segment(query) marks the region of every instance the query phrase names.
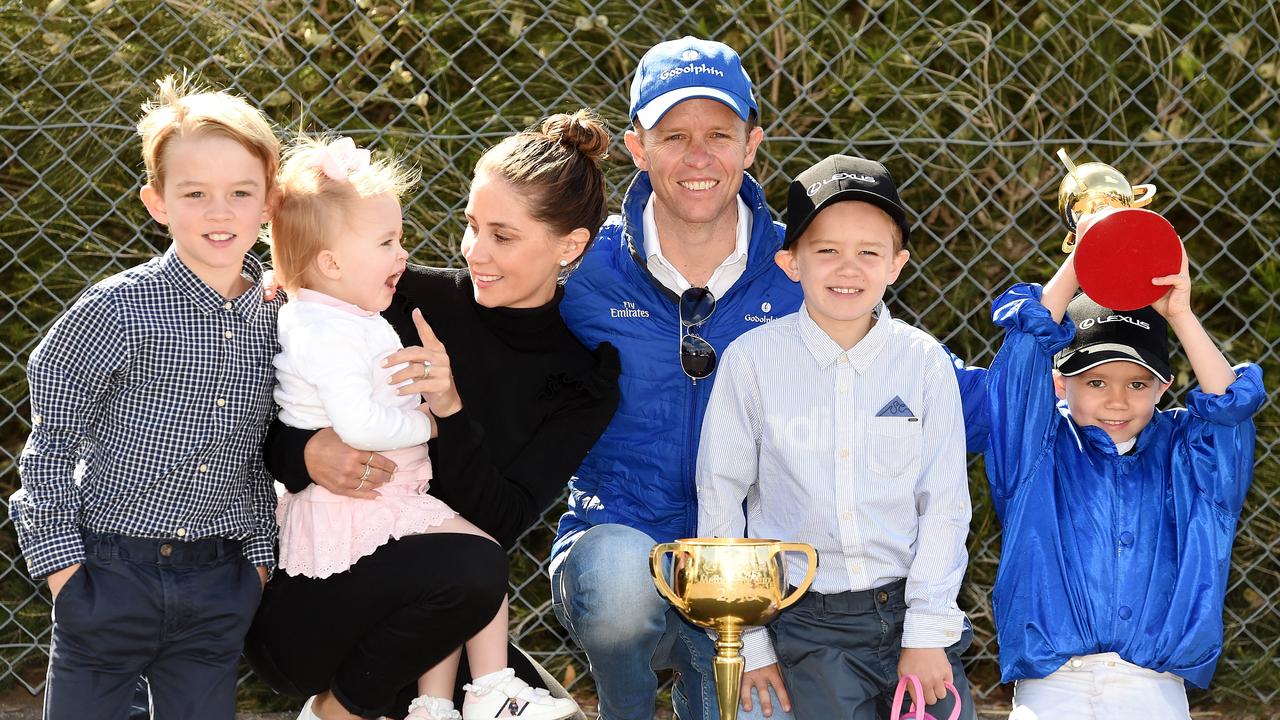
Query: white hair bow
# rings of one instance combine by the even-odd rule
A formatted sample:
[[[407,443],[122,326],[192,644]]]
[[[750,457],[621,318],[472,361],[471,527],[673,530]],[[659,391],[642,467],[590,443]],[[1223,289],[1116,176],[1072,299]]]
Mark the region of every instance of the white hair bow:
[[[315,152],[309,167],[320,168],[327,177],[336,181],[347,181],[350,175],[368,167],[370,163],[370,150],[357,148],[353,140],[344,136],[329,143]]]

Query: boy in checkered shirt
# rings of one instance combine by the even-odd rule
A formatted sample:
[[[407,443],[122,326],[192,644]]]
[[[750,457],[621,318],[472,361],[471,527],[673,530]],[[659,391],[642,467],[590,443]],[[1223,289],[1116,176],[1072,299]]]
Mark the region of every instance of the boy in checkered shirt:
[[[45,718],[124,717],[140,675],[149,679],[157,717],[232,718],[238,657],[275,554],[274,487],[261,462],[260,447],[271,412],[278,301],[265,302],[259,285],[263,268],[249,253],[269,215],[280,145],[266,118],[243,99],[223,92],[189,92],[169,77],[160,82],[159,99],[146,105],[138,126],[148,178],[140,197],[154,220],[168,227],[173,243],[163,255],[91,286],[48,332],[28,361],[33,431],[18,463],[22,487],[10,500],[10,511],[31,576],[48,580],[54,603]]]

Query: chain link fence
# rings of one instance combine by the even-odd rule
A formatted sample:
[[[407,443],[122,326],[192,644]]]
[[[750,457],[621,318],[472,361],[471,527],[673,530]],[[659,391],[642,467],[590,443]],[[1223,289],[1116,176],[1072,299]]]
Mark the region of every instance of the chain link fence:
[[[208,83],[233,89],[260,103],[284,131],[331,129],[408,159],[424,170],[418,193],[406,202],[406,236],[419,263],[456,265],[470,171],[482,150],[550,112],[590,107],[603,114],[618,139],[607,171],[615,208],[633,170],[622,146],[630,78],[639,56],[653,43],[687,34],[720,39],[739,49],[757,88],[766,139],[753,170],[780,211],[787,177],[828,153],[854,152],[886,161],[920,223],[912,238],[912,262],[890,297],[896,315],[927,328],[973,364],[989,363],[1000,340],[989,319],[990,298],[1017,278],[1045,280],[1060,258],[1055,189],[1064,171],[1052,153],[1063,146],[1077,162],[1097,158],[1161,189],[1154,206],[1180,230],[1191,257],[1196,309],[1232,361],[1261,361],[1273,388],[1280,373],[1279,153],[1280,19],[1268,0],[1103,2],[971,0],[808,2],[576,2],[224,1],[53,0],[47,3],[5,3],[0,11],[0,188],[0,338],[0,492],[6,497],[18,484],[16,461],[30,427],[24,364],[41,335],[86,285],[162,251],[168,242],[136,199],[144,174],[132,125],[159,76],[188,69]],[[1239,526],[1227,599],[1225,649],[1213,690],[1193,696],[1194,703],[1275,701],[1280,680],[1280,589],[1275,549],[1280,531],[1277,411],[1276,391],[1258,420],[1255,481]],[[560,508],[553,508],[512,553],[512,634],[574,691],[591,691],[584,657],[567,640],[550,610],[544,563]],[[45,588],[26,577],[10,527],[0,523],[0,682],[39,691],[47,659],[49,602]],[[989,596],[999,552],[999,532],[986,497],[980,459],[974,458],[971,563],[961,601],[976,625],[969,672],[980,698],[999,693]],[[1193,381],[1185,358],[1178,360],[1175,402]]]

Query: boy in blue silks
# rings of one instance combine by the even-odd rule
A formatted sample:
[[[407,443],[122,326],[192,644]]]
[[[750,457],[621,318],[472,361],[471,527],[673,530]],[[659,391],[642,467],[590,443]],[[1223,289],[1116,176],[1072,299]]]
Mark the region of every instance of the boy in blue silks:
[[[1003,681],[1016,681],[1012,720],[1053,720],[1060,718],[1190,717],[1184,683],[1207,687],[1223,645],[1223,604],[1235,528],[1252,476],[1255,431],[1252,418],[1266,398],[1259,366],[1247,363],[1232,369],[1190,309],[1190,283],[1184,251],[1181,273],[1152,280],[1170,290],[1150,307],[1123,313],[1103,308],[1080,294],[1071,256],[1046,287],[1019,283],[995,301],[993,315],[1007,335],[987,377],[992,429],[986,463],[993,503],[1003,527],[1003,551],[993,596]],[[1187,409],[1155,410],[1172,379],[1167,342],[1170,327],[1184,348],[1200,386],[1186,395]]]

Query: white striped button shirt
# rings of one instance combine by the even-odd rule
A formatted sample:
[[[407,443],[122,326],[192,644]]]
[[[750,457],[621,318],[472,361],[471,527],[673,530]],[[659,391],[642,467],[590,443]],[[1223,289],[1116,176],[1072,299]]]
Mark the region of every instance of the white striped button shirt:
[[[243,554],[255,565],[274,567],[276,534],[274,486],[262,463],[261,445],[274,410],[272,357],[277,353],[276,318],[282,299],[265,304],[260,286],[261,266],[250,256],[245,257],[244,273],[255,285],[234,300],[224,299],[186,267],[171,248],[165,255],[118,274],[90,288],[51,328],[31,356],[28,366],[33,429],[18,463],[22,487],[10,500],[10,514],[31,574],[38,578],[83,560],[82,528],[101,533],[190,541],[213,537],[244,540]]]
[[[965,619],[955,602],[967,562],[966,540],[971,511],[964,457],[965,438],[961,402],[954,370],[936,339],[922,331],[892,319],[882,303],[871,331],[849,351],[845,351],[813,321],[805,308],[741,335],[724,352],[704,420],[697,469],[700,536],[771,538],[812,544],[821,561],[811,591],[827,594],[871,589],[905,578],[907,609],[902,643],[904,647],[946,647],[958,641]],[[775,662],[766,633],[756,630],[743,639],[748,670]],[[788,578],[793,585],[802,581],[806,559],[794,553],[788,557]]]

